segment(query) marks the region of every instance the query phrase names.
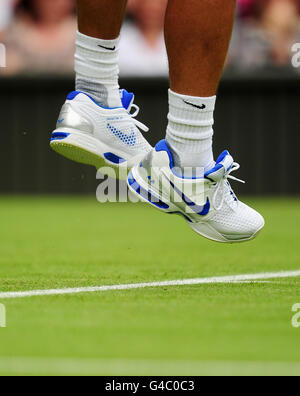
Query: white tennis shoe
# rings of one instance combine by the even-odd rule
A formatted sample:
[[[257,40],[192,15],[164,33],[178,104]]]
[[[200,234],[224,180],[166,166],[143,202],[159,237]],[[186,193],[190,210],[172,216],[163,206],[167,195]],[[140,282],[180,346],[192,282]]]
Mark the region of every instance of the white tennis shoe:
[[[254,239],[262,229],[265,223],[263,217],[256,211],[238,200],[232,189],[228,179],[240,180],[230,176],[232,172],[239,169],[239,165],[235,163],[228,151],[224,151],[218,159],[214,168],[207,172],[202,177],[186,178],[175,173],[172,154],[165,140],[163,140],[143,159],[139,166],[135,166],[128,175],[128,183],[130,190],[144,201],[166,213],[183,215],[193,230],[204,237],[217,242],[232,243],[248,241]]]
[[[140,161],[152,148],[143,136],[140,130],[147,132],[148,128],[143,124],[135,119],[140,109],[133,103],[134,99],[134,95],[122,89],[120,93],[122,101],[123,107],[115,108],[111,109],[102,107],[95,102],[91,97],[84,93],[76,91],[69,94],[65,103],[62,108],[57,124],[56,128],[52,134],[50,145],[53,150],[65,157],[74,161],[81,163],[95,166],[97,169],[105,167],[112,167],[116,172],[116,177],[119,177],[119,173],[127,176],[126,172],[119,172],[120,169],[129,169],[140,162]],[[132,109],[136,109],[133,114],[129,113]]]

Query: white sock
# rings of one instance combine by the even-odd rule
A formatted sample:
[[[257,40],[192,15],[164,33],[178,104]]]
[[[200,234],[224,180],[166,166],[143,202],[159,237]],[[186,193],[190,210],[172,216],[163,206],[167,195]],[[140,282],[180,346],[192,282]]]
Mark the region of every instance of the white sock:
[[[119,38],[112,40],[103,40],[87,36],[77,31],[75,60],[76,82],[76,90],[84,92],[88,94],[97,102],[102,106],[111,108],[116,107],[122,107],[119,91],[119,86],[118,82],[119,76],[118,55],[119,49]]]
[[[204,172],[210,169],[215,165],[212,147],[213,139],[213,129],[214,119],[213,115],[216,101],[216,96],[205,98],[181,95],[169,90],[169,113],[168,117],[169,121],[166,138],[174,157],[175,166],[181,168],[204,168]]]

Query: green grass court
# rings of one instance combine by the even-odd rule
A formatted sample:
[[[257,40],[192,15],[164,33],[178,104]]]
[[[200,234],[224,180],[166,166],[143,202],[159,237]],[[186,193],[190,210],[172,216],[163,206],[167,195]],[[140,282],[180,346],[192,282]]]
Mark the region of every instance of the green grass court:
[[[100,292],[88,294],[47,296],[1,300],[7,310],[7,328],[0,328],[0,374],[20,374],[165,375],[203,374],[272,375],[300,375],[300,328],[292,328],[292,306],[300,301],[299,284],[300,278],[288,278],[259,283],[197,285]],[[212,243],[194,234],[180,217],[164,215],[142,204],[98,204],[94,198],[74,197],[59,198],[55,197],[1,197],[0,202],[1,221],[0,236],[0,292],[124,284],[168,280],[295,270],[300,270],[300,199],[260,199],[249,201],[265,216],[267,224],[265,230],[254,242],[231,246]]]

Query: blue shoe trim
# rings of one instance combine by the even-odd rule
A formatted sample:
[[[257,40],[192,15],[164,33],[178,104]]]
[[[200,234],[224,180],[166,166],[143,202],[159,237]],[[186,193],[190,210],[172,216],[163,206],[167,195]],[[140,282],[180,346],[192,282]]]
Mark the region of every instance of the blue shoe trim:
[[[205,174],[205,178],[209,179],[209,175],[216,172],[225,166],[221,164],[228,155],[230,155],[230,154],[226,149],[219,157],[217,160],[216,165],[216,166],[207,172]],[[232,167],[232,164],[226,171],[228,172]]]
[[[222,168],[223,168],[223,165],[217,164],[216,166],[207,172],[205,173],[205,177],[208,178],[210,177],[207,177],[211,174],[216,172]]]
[[[191,179],[196,180],[203,179],[203,178],[195,177],[184,177],[181,175],[177,174],[174,170],[174,161],[172,153],[170,149],[166,140],[161,140],[155,147],[156,152],[160,152],[163,151],[167,152],[169,159],[169,165],[171,170],[173,174],[179,178],[184,179]],[[216,166],[204,174],[204,178],[213,182],[213,180],[209,178],[209,175],[216,172],[222,168],[224,166],[220,163],[222,163],[226,157],[227,156],[231,154],[226,150],[219,156],[219,157],[216,163]],[[232,165],[227,170],[225,171],[229,171],[231,169]]]
[[[171,170],[174,175],[182,179],[194,179],[192,180],[202,179],[202,177],[184,177],[180,175],[177,174],[174,170],[174,162],[173,155],[168,144],[166,140],[164,139],[157,143],[158,144],[154,147],[157,152],[164,151],[168,154],[169,158],[169,165]],[[209,179],[209,175],[216,172],[222,168],[224,166],[220,163],[222,163],[229,153],[226,149],[219,157],[216,162],[216,166],[204,174],[205,179]],[[230,168],[226,170],[228,172],[232,166]]]
[[[128,111],[130,108],[134,100],[134,95],[133,93],[129,93],[127,90],[123,89],[121,90],[120,91],[121,99],[123,107]]]
[[[174,168],[174,163],[173,156],[167,143],[165,139],[163,140],[161,140],[155,147],[156,152],[160,152],[163,151],[167,152],[167,153],[169,157],[169,163],[171,170]]]
[[[172,172],[176,177],[183,179],[195,180],[199,179],[203,179],[204,178],[194,177],[184,177],[181,175],[176,173],[174,169],[174,162],[173,155],[170,149],[166,140],[162,140],[156,145],[155,150],[158,152],[164,151],[167,152],[169,159],[169,165]]]
[[[67,96],[67,100],[73,101],[79,94],[83,94],[93,101],[97,106],[103,109],[110,110],[119,109],[123,107],[115,107],[111,108],[102,106],[97,102],[89,95],[83,92],[79,91],[73,91]]]
[[[165,210],[169,209],[169,206],[163,202],[157,197],[140,186],[134,178],[132,172],[130,172],[128,178],[128,182],[131,187],[136,193],[142,197],[147,200],[153,205],[154,205],[159,208]]]
[[[59,140],[63,140],[69,136],[70,134],[71,133],[56,132],[54,133],[53,133],[51,137],[51,141]]]
[[[67,100],[71,100],[70,101],[74,99],[81,93],[83,92],[78,91],[74,91],[68,94],[70,95],[67,96]]]
[[[115,164],[120,164],[126,162],[126,160],[120,157],[115,154],[108,152],[109,153],[104,153],[104,155],[105,159],[106,159],[111,162]]]
[[[230,155],[228,151],[226,149],[219,157],[216,162],[216,164],[220,164],[226,157],[226,156]]]
[[[197,214],[201,216],[206,216],[209,212],[211,207],[209,198],[207,198],[206,204],[201,206],[192,201],[181,191],[169,180],[170,183],[175,192],[181,197],[184,203],[188,206]]]

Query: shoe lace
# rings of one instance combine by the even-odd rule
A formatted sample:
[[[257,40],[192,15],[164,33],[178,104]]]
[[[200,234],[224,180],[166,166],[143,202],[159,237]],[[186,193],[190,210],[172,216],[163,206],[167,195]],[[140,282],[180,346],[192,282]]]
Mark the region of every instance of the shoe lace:
[[[225,197],[230,197],[228,198],[234,201],[237,201],[237,199],[231,188],[230,184],[228,180],[229,179],[245,184],[245,181],[242,180],[235,177],[230,174],[240,169],[240,165],[238,163],[234,162],[231,168],[227,171],[222,179],[216,183],[216,189],[213,196],[213,200],[212,202],[214,207],[216,211],[218,211],[222,208],[224,203]],[[221,196],[221,200],[219,204],[217,203],[217,199],[220,193]]]
[[[136,127],[140,129],[145,132],[148,132],[149,130],[149,128],[144,124],[136,119],[135,117],[137,117],[139,113],[140,109],[136,104],[131,104],[130,108],[128,109],[128,113],[132,119],[132,120]],[[132,109],[136,109],[135,110],[132,114]]]

